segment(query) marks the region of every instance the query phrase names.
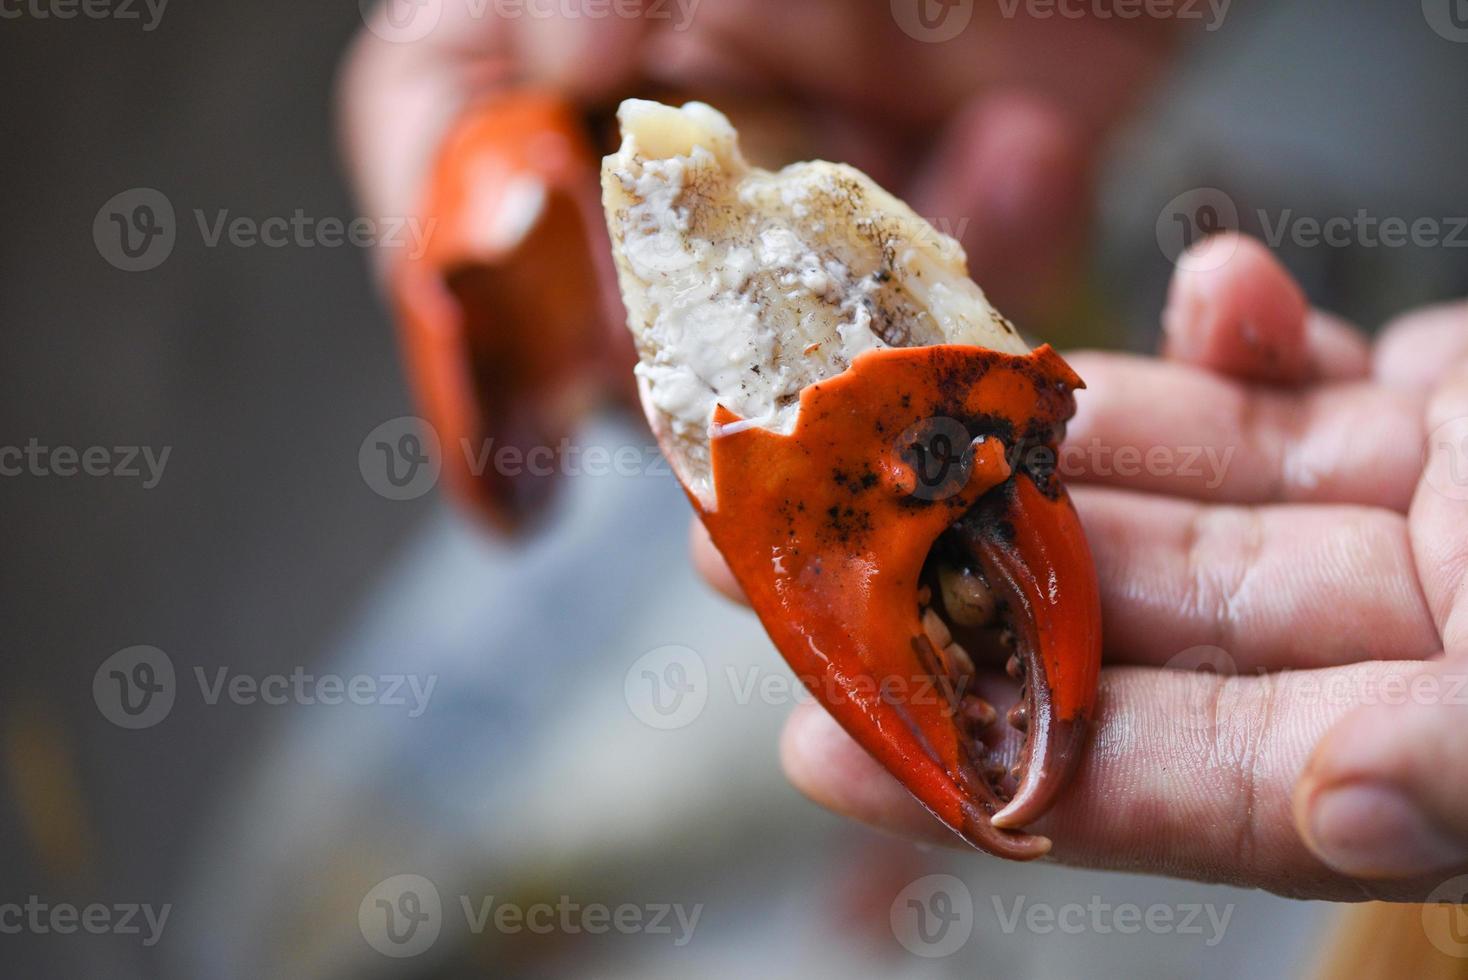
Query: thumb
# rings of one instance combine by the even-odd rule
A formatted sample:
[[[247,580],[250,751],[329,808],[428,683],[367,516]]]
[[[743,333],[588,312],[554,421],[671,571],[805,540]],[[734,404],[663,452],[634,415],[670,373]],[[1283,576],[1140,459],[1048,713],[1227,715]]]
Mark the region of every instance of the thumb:
[[[1468,479],[1463,475],[1464,425],[1468,423],[1468,374],[1451,373],[1427,405],[1426,427],[1435,433],[1428,439],[1426,467],[1408,518],[1423,593],[1451,659],[1425,665],[1408,686],[1376,698],[1337,722],[1318,744],[1293,794],[1297,827],[1318,858],[1338,871],[1360,878],[1397,878],[1468,866],[1468,670],[1468,520]]]
[[[1468,865],[1468,673],[1438,663],[1409,678],[1403,676],[1399,691],[1380,691],[1379,703],[1357,709],[1334,725],[1317,746],[1295,787],[1294,818],[1302,837],[1318,858],[1337,871],[1357,878],[1403,878],[1457,870]]]

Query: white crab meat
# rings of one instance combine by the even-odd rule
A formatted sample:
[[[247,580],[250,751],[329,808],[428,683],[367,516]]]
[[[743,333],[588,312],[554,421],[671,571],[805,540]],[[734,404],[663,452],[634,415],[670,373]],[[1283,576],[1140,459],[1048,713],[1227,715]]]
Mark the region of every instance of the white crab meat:
[[[626,100],[619,109],[623,143],[602,165],[603,196],[623,300],[639,354],[638,379],[648,419],[683,483],[706,507],[715,504],[709,472],[710,422],[719,403],[752,424],[788,433],[794,425],[801,390],[844,371],[855,356],[877,347],[963,343],[1021,355],[1030,349],[968,277],[963,249],[854,167],[826,162],[795,163],[775,173],[748,165],[740,152],[737,134],[726,117],[708,105],[693,102],[677,108],[643,100]]]

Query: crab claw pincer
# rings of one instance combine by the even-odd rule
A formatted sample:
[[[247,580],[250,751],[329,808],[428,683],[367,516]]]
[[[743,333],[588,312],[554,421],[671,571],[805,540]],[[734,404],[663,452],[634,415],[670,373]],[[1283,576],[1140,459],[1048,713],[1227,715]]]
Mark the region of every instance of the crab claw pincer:
[[[601,391],[608,362],[607,326],[619,318],[595,188],[595,155],[581,117],[567,102],[546,92],[522,90],[494,95],[470,106],[451,126],[430,169],[421,206],[424,239],[421,249],[391,249],[389,281],[411,380],[423,412],[439,438],[446,481],[455,494],[497,529],[515,530],[544,506],[554,482],[555,465],[536,455],[560,444]]]
[[[855,169],[828,163],[802,163],[772,174],[746,164],[729,121],[706,105],[669,106],[633,101],[622,106],[623,146],[603,165],[603,193],[622,292],[640,358],[637,375],[648,420],[714,541],[783,657],[846,731],[952,830],[983,850],[1019,860],[1043,856],[1051,842],[1022,830],[1051,807],[1084,752],[1099,668],[1100,616],[1095,572],[1078,519],[1056,474],[1056,449],[1081,381],[1048,345],[1032,352],[967,277],[960,248]],[[1021,685],[1004,725],[994,704],[1005,670]]]

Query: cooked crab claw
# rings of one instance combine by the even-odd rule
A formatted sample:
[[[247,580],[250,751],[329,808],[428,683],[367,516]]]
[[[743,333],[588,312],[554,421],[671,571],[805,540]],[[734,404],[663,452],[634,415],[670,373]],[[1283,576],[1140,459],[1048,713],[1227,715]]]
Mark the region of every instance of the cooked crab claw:
[[[1078,520],[1056,475],[1056,449],[1081,381],[1048,345],[1032,352],[967,277],[961,249],[854,168],[805,162],[772,174],[746,164],[729,121],[707,105],[672,107],[632,100],[621,107],[622,146],[603,166],[603,194],[621,288],[640,359],[636,376],[649,422],[714,541],[783,657],[840,724],[935,815],[970,843],[1001,856],[1027,860],[1047,853],[1050,840],[1022,831],[1055,801],[1084,751],[1099,667],[1100,617],[1094,568]],[[1020,694],[1002,714],[995,702],[1005,669],[1020,682]]]
[[[1094,705],[1099,659],[1100,609],[1094,566],[1074,508],[1053,475],[1020,473],[992,500],[984,500],[954,526],[954,533],[990,585],[1002,595],[1010,614],[1005,619],[1021,652],[1018,666],[1026,682],[1024,703],[1015,707],[1027,731],[1020,781],[1005,806],[991,818],[994,827],[1019,829],[1041,817],[1051,806],[1081,758]]]
[[[423,412],[439,436],[446,482],[456,494],[498,529],[514,529],[544,506],[557,473],[554,452],[598,394],[606,359],[607,324],[619,318],[596,194],[595,157],[581,120],[568,104],[549,94],[523,91],[495,96],[472,106],[451,127],[430,170],[421,207],[426,243],[421,252],[393,250],[389,280],[411,379]]]

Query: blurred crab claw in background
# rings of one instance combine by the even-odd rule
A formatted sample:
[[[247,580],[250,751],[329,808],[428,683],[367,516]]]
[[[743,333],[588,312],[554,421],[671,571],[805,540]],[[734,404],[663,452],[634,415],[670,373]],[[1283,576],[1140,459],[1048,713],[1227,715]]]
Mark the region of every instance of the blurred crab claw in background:
[[[518,90],[470,106],[446,136],[432,167],[421,207],[428,242],[421,254],[400,255],[388,275],[410,377],[421,409],[439,437],[447,483],[461,500],[498,530],[518,530],[546,504],[556,478],[556,449],[595,404],[613,390],[624,389],[631,360],[596,191],[596,161],[583,121],[573,106],[550,94]]]

